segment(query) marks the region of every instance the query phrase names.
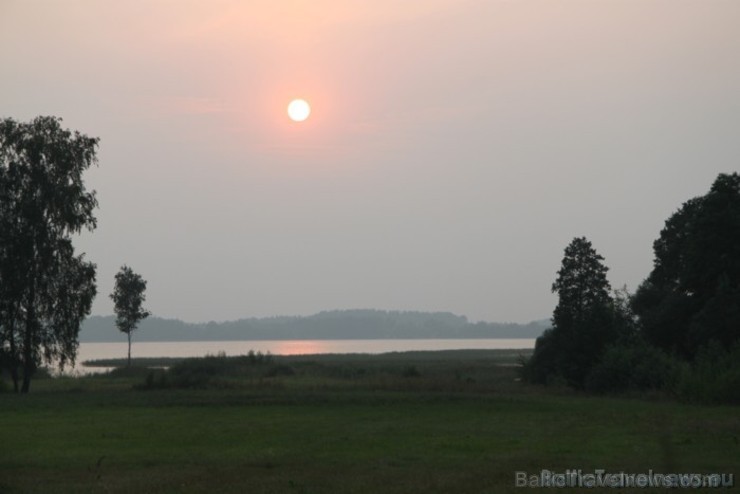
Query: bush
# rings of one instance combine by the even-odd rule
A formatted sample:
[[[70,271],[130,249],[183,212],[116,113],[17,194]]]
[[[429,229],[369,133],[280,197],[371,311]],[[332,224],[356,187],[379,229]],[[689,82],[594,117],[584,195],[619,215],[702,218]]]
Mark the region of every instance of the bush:
[[[195,388],[220,387],[229,384],[228,379],[255,375],[255,368],[262,368],[272,363],[273,359],[269,353],[265,353],[250,351],[247,355],[235,357],[228,357],[222,352],[217,355],[210,355],[200,358],[188,358],[174,365],[162,376],[147,375],[144,389],[155,387]],[[287,372],[283,369],[276,372]],[[271,373],[269,367],[266,372]]]
[[[114,378],[133,378],[145,377],[151,370],[150,368],[137,366],[126,366],[122,367],[117,367],[104,374],[104,376]]]
[[[142,385],[135,386],[135,389],[149,390],[156,389],[163,389],[169,387],[169,383],[167,379],[167,374],[166,370],[162,369],[150,369],[146,376],[144,384]]]
[[[287,365],[272,365],[265,373],[265,377],[291,376],[295,375],[295,370],[291,367]]]
[[[561,376],[562,361],[563,357],[557,335],[553,329],[549,328],[543,332],[541,336],[536,339],[534,351],[532,355],[529,359],[521,358],[520,377],[525,381],[537,384],[546,384],[557,376]]]
[[[593,368],[586,379],[585,386],[588,391],[600,393],[613,392],[658,390],[673,391],[685,365],[686,364],[641,340],[618,343],[608,347],[600,360]]]
[[[692,402],[712,404],[740,404],[740,341],[727,350],[714,340],[699,350],[695,360],[688,371],[683,373],[678,384],[678,394],[681,399]]]
[[[214,378],[227,376],[233,374],[236,366],[234,362],[230,362],[228,358],[224,355],[208,356],[201,358],[189,358],[171,367],[168,371],[168,381],[172,386],[180,388],[205,388],[211,383]]]
[[[54,377],[51,370],[47,367],[38,367],[33,374],[33,379],[39,380],[50,379]],[[22,378],[22,371],[21,373],[21,380]]]
[[[421,375],[420,371],[415,367],[417,366],[409,365],[411,366],[406,366],[403,370],[401,375],[405,378],[411,378],[420,377]]]
[[[273,360],[272,355],[268,352],[263,354],[262,352],[255,352],[251,349],[246,356],[250,364],[255,365],[270,364]]]

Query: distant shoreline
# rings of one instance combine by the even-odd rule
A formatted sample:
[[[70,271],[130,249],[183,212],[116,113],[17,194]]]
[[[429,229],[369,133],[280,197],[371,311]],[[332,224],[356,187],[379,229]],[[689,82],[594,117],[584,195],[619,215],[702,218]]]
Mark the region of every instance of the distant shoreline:
[[[510,339],[500,338],[472,339],[438,339],[310,340],[210,341],[171,342],[134,342],[132,350],[133,361],[153,365],[148,359],[162,360],[216,356],[232,357],[263,354],[279,358],[313,358],[322,354],[326,358],[350,359],[391,357],[422,355],[431,358],[479,357],[485,359],[493,355],[518,355],[532,353],[536,339]],[[127,352],[127,342],[90,342],[80,344],[76,361],[84,362],[125,359]]]
[[[137,338],[138,333],[134,333],[133,342],[164,343],[182,343],[215,342],[282,341],[334,341],[338,340],[359,341],[398,340],[485,340],[490,339],[494,340],[501,339],[509,340],[514,339],[534,339],[529,336],[497,336],[483,337],[471,336],[467,337],[463,336],[415,337],[345,337],[341,338],[325,337],[309,337],[301,338],[279,337],[269,338],[265,337],[259,338],[223,339],[218,338],[210,339],[166,340],[141,338]],[[95,340],[81,339],[79,343],[126,343],[126,335],[122,335],[115,339]]]
[[[252,318],[225,322],[189,323],[178,320],[153,317],[143,320],[134,334],[134,341],[143,342],[254,341],[325,340],[474,339],[517,339],[538,338],[549,326],[549,321],[543,320],[523,324],[505,323],[469,322],[466,317],[448,313],[435,313],[367,310],[324,311],[311,316],[289,317]],[[83,324],[79,337],[80,342],[91,343],[95,342],[110,343],[124,341],[124,336],[116,329],[114,316],[91,316]]]

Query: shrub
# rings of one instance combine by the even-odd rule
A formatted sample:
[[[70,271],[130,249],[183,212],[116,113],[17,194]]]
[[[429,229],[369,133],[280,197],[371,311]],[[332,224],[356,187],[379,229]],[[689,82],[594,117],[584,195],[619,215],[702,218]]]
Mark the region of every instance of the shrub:
[[[291,376],[295,374],[295,370],[291,367],[287,365],[272,365],[265,373],[265,377]]]
[[[234,366],[225,355],[220,355],[216,356],[208,356],[201,358],[188,358],[170,368],[168,372],[168,381],[172,386],[180,388],[203,388],[207,387],[215,377],[222,377],[231,374]]]
[[[50,368],[46,367],[40,367],[35,370],[35,371],[33,375],[33,378],[39,380],[47,379],[51,379],[54,377]]]
[[[600,360],[594,367],[586,378],[585,386],[588,391],[600,393],[613,392],[659,390],[673,391],[685,365],[679,360],[641,340],[634,340],[629,342],[618,343],[608,347]]]
[[[678,384],[678,394],[681,399],[692,402],[715,404],[740,404],[740,341],[736,342],[730,349],[725,349],[718,342],[714,341],[701,348],[689,370],[683,373]]]
[[[159,387],[192,388],[203,388],[228,385],[228,379],[255,375],[256,369],[272,363],[273,359],[269,353],[265,353],[250,351],[247,355],[235,357],[227,357],[223,351],[215,355],[210,355],[200,358],[189,358],[181,361],[171,367],[163,377],[147,376],[144,388]],[[288,372],[283,369],[274,372]],[[267,369],[266,373],[270,373],[271,369]]]
[[[146,376],[144,384],[142,385],[135,386],[135,389],[151,390],[154,389],[163,389],[169,387],[166,370],[162,369],[150,369]]]
[[[521,357],[520,377],[525,381],[537,384],[546,384],[556,376],[560,375],[559,369],[562,367],[562,354],[558,340],[558,336],[551,327],[543,332],[541,336],[536,339],[535,348],[532,356],[528,359]]]
[[[403,370],[401,376],[407,378],[411,378],[420,377],[421,375],[420,371],[415,367],[417,366],[409,365],[411,366],[406,366]]]
[[[268,352],[263,354],[261,351],[255,352],[250,350],[246,356],[250,364],[255,365],[270,364],[273,360],[272,355]]]
[[[115,378],[129,378],[134,377],[138,378],[147,376],[148,373],[152,370],[146,367],[134,366],[125,366],[123,367],[117,367],[111,370],[105,374],[105,376]]]

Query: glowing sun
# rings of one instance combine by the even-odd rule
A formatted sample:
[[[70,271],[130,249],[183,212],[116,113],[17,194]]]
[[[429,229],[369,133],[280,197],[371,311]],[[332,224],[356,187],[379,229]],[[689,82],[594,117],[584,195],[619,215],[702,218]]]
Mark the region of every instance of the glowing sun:
[[[301,122],[307,119],[311,112],[311,108],[308,102],[302,99],[295,99],[290,102],[287,108],[288,116],[289,114],[290,119],[296,122]]]

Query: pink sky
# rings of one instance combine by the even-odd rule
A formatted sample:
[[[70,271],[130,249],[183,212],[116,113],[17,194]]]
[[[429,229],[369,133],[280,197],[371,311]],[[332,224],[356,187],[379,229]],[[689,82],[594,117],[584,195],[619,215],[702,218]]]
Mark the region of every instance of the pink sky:
[[[87,178],[100,195],[99,229],[77,243],[98,266],[99,295],[93,313],[108,314],[114,273],[126,262],[149,281],[148,304],[154,314],[199,321],[282,314],[307,314],[327,309],[364,308],[453,311],[475,320],[524,321],[549,317],[556,301],[550,291],[565,246],[575,236],[586,235],[606,258],[612,284],[634,289],[652,268],[651,246],[667,217],[687,199],[705,192],[717,174],[740,167],[740,1],[678,0],[263,1],[140,0],[123,2],[7,0],[0,3],[0,115],[24,120],[45,114],[61,116],[67,126],[101,138],[100,165]],[[314,107],[310,119],[300,125],[288,120],[284,108],[293,97],[305,97]]]

